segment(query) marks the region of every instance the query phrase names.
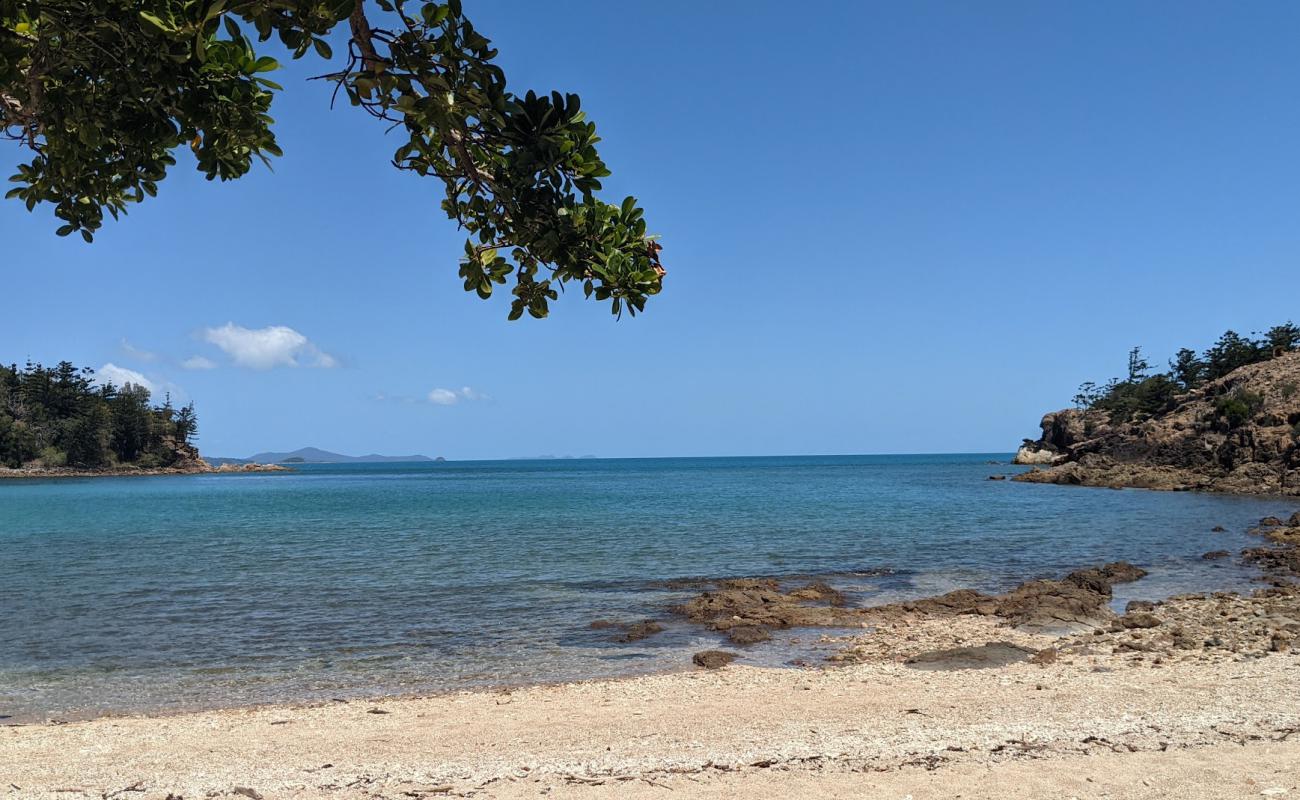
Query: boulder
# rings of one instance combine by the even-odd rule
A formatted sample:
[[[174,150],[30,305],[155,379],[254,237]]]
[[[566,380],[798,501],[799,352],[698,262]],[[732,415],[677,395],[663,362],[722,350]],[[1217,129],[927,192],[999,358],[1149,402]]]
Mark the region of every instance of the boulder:
[[[1019,465],[1052,465],[1055,461],[1058,454],[1046,449],[1040,449],[1030,442],[1020,447],[1014,457],[1012,463]]]
[[[629,643],[641,640],[664,630],[664,626],[656,621],[652,620],[644,620],[638,622],[622,625],[623,632],[616,640],[623,643]]]
[[[770,640],[771,635],[767,628],[755,625],[741,625],[728,629],[728,638],[732,643],[740,645],[749,645]]]
[[[737,654],[726,651],[714,650],[709,650],[696,653],[692,658],[694,664],[705,669],[718,669],[728,665],[737,658]]]
[[[1146,629],[1158,627],[1161,624],[1161,620],[1153,614],[1146,612],[1134,612],[1132,613],[1127,613],[1119,619],[1120,624],[1127,629]]]

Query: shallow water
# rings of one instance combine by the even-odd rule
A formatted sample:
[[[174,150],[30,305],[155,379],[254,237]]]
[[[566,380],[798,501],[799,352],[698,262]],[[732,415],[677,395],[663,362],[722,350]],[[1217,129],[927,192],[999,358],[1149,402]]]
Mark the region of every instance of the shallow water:
[[[1058,487],[987,481],[988,474],[1013,472],[1004,455],[805,457],[477,462],[382,465],[309,465],[294,473],[0,482],[0,716],[11,720],[292,700],[313,700],[633,674],[681,667],[693,651],[719,643],[712,635],[677,623],[653,638],[627,645],[588,627],[592,619],[667,619],[663,608],[688,596],[689,590],[664,588],[663,580],[696,576],[826,575],[860,604],[928,595],[962,586],[1001,591],[1029,577],[1058,575],[1080,566],[1125,558],[1151,570],[1151,577],[1117,589],[1116,603],[1210,589],[1249,589],[1255,573],[1233,560],[1203,561],[1202,552],[1248,546],[1245,529],[1266,514],[1291,513],[1294,500]],[[786,638],[747,649],[748,662],[781,665],[800,653]]]

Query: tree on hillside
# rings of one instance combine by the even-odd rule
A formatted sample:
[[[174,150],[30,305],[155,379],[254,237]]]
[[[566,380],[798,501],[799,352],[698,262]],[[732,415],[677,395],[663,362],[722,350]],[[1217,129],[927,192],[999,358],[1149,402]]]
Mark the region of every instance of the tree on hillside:
[[[255,46],[274,37],[296,58],[312,55],[331,63],[323,78],[351,103],[400,133],[393,166],[443,182],[442,210],[469,234],[459,268],[465,289],[486,298],[513,276],[510,318],[545,316],[559,289],[574,281],[599,301],[609,301],[613,314],[638,313],[663,284],[658,245],[647,233],[643,212],[632,197],[614,205],[596,198],[601,178],[611,174],[594,147],[599,140],[576,95],[509,92],[494,49],[463,13],[460,0],[420,3],[403,0],[0,0],[0,130],[32,153],[31,160],[18,166],[10,196],[32,208],[52,203],[61,235],[77,233],[89,243],[107,214],[116,219],[132,204],[154,196],[181,149],[189,150],[207,179],[233,180],[245,175],[257,161],[280,155],[269,113],[278,85],[267,77],[279,64]],[[345,45],[337,60],[326,37],[341,28]]]
[[[1238,334],[1234,331],[1228,330],[1204,353],[1207,367],[1207,378],[1212,380],[1221,377],[1238,368],[1259,361],[1264,354],[1262,345]]]
[[[1129,350],[1127,379],[1113,378],[1101,387],[1090,381],[1081,385],[1073,401],[1079,408],[1106,411],[1114,421],[1125,421],[1162,413],[1174,407],[1178,395],[1198,388],[1208,381],[1222,377],[1236,369],[1300,349],[1300,327],[1288,322],[1269,329],[1263,338],[1257,339],[1242,336],[1231,330],[1227,331],[1201,355],[1188,348],[1181,348],[1169,363],[1169,372],[1152,374],[1139,346]],[[1218,412],[1229,420],[1241,418],[1241,414],[1253,413],[1249,398],[1236,398]]]
[[[1145,378],[1149,370],[1149,364],[1143,356],[1141,350],[1141,346],[1135,346],[1130,350],[1128,358],[1128,382],[1136,382]]]
[[[1195,351],[1188,348],[1181,348],[1170,362],[1171,375],[1183,390],[1188,390],[1200,384],[1206,368],[1205,363],[1200,359]]]
[[[1276,351],[1287,352],[1293,351],[1300,347],[1300,327],[1289,321],[1288,322],[1271,328],[1266,332],[1265,336],[1269,346]]]
[[[192,402],[180,409],[176,416],[175,423],[176,436],[183,442],[187,444],[191,443],[193,439],[197,437],[198,427],[197,416]]]

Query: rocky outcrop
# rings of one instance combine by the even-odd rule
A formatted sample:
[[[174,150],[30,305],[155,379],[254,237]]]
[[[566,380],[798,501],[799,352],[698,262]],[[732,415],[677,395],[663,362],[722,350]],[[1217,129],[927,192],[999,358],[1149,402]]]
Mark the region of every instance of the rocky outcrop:
[[[278,464],[265,464],[249,463],[245,464],[227,463],[214,467],[199,455],[197,448],[190,444],[166,437],[163,441],[165,447],[173,454],[168,466],[146,467],[130,464],[90,469],[63,467],[48,467],[37,465],[29,465],[19,469],[0,468],[0,478],[67,478],[183,475],[217,473],[280,472],[293,471],[289,468]]]
[[[1146,575],[1146,571],[1125,562],[1115,562],[1104,566],[1077,570],[1059,580],[1040,579],[1026,582],[1001,595],[986,595],[970,589],[962,589],[935,597],[878,607],[866,610],[885,616],[922,614],[930,616],[974,615],[999,617],[1007,623],[1020,629],[1034,631],[1066,631],[1109,624],[1116,617],[1109,607],[1113,585],[1137,580]]]
[[[205,471],[220,473],[277,472],[293,471],[291,468],[278,464],[270,464],[248,463],[241,464],[233,463],[224,463],[217,467],[208,467]]]
[[[863,608],[849,606],[840,592],[820,581],[785,591],[776,579],[731,579],[722,581],[673,610],[690,621],[727,635],[734,644],[746,645],[768,640],[772,629],[819,627],[861,627],[910,619],[972,615],[998,618],[1001,622],[1025,631],[1062,632],[1107,625],[1117,618],[1109,607],[1114,584],[1135,581],[1146,575],[1146,571],[1123,561],[1077,570],[1058,580],[1041,579],[1025,582],[1003,594],[989,595],[967,588],[919,600]]]
[[[718,669],[726,666],[736,659],[737,654],[726,651],[714,650],[709,650],[696,653],[692,658],[694,664],[705,669]]]
[[[1175,399],[1173,408],[1162,414],[1125,422],[1114,421],[1103,411],[1070,409],[1046,414],[1040,423],[1041,436],[1023,445],[1016,461],[1041,467],[1016,476],[1015,481],[1113,487],[1300,495],[1300,351],[1241,368]],[[1221,408],[1224,398],[1250,397],[1247,413],[1231,419]]]

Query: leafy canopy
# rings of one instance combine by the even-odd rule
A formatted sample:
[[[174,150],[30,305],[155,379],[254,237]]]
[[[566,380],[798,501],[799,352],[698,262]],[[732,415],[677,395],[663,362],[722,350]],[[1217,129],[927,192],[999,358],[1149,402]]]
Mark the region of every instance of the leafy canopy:
[[[1101,387],[1091,381],[1081,385],[1073,400],[1079,408],[1107,411],[1113,421],[1123,422],[1164,413],[1175,406],[1178,397],[1226,375],[1240,367],[1260,362],[1300,349],[1300,327],[1289,321],[1252,335],[1260,338],[1249,338],[1229,329],[1201,355],[1189,348],[1181,348],[1170,362],[1168,372],[1149,374],[1150,367],[1139,346],[1129,350],[1127,379],[1113,378]],[[1235,394],[1216,399],[1216,412],[1227,420],[1229,427],[1236,427],[1257,410],[1261,401],[1254,395]]]
[[[52,203],[60,236],[77,233],[89,243],[104,222],[156,193],[181,148],[189,148],[207,179],[235,180],[248,172],[255,161],[280,156],[269,113],[278,85],[266,76],[280,65],[256,46],[275,37],[296,57],[335,58],[326,36],[345,25],[347,48],[326,76],[351,103],[402,132],[393,166],[442,181],[445,213],[469,233],[459,271],[466,289],[485,299],[514,276],[510,317],[544,317],[566,283],[579,282],[587,296],[609,302],[612,313],[638,313],[663,284],[658,244],[647,234],[643,211],[632,197],[614,205],[595,197],[609,171],[595,148],[599,139],[574,94],[512,94],[493,60],[497,53],[463,13],[460,0],[422,3],[385,0],[0,0],[0,131],[33,155],[11,179],[19,185],[6,194],[31,208]]]
[[[77,367],[65,361],[52,368],[29,362],[24,367],[0,365],[0,466],[15,468],[27,466],[97,468],[121,466],[170,467],[183,458],[197,458],[190,444],[197,433],[197,417],[192,403],[177,411],[168,396],[161,406],[152,404],[149,389],[128,383],[120,387],[95,381],[93,370]]]

